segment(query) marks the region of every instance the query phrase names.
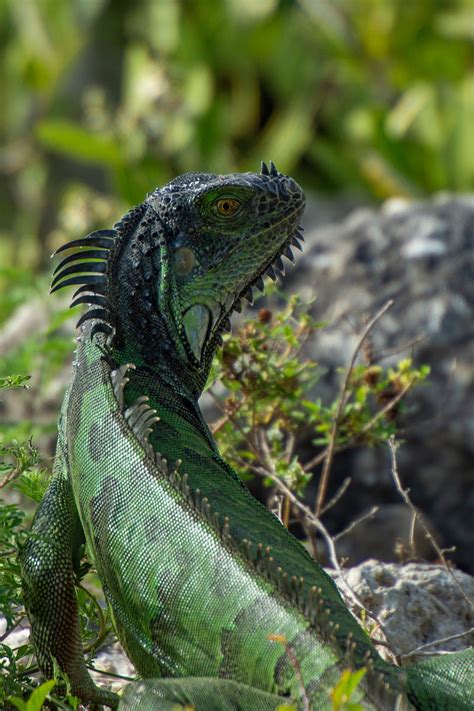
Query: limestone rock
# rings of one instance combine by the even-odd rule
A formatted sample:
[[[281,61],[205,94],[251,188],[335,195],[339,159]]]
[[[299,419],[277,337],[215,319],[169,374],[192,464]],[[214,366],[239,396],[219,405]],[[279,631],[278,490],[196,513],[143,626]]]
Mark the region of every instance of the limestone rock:
[[[348,605],[353,608],[353,602],[347,592],[346,584],[354,592],[366,608],[376,615],[383,625],[390,648],[398,655],[405,655],[420,646],[455,635],[468,632],[474,625],[474,578],[458,570],[449,572],[441,565],[411,563],[406,565],[381,563],[375,560],[369,560],[356,567],[343,571],[344,582],[339,574],[329,571],[334,578]],[[431,652],[464,650],[474,643],[474,633],[429,648]]]

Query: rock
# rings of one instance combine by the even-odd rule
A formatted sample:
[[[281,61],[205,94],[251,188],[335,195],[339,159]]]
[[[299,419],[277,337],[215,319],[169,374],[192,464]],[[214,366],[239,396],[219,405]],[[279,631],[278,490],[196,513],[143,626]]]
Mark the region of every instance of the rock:
[[[375,355],[390,354],[383,362],[390,365],[411,354],[417,365],[427,363],[431,369],[429,382],[407,397],[408,411],[401,422],[403,443],[398,452],[398,468],[403,485],[410,488],[412,501],[428,516],[440,534],[440,544],[444,547],[457,546],[452,559],[466,571],[474,571],[472,524],[474,517],[474,488],[472,484],[472,464],[474,452],[474,414],[471,389],[473,318],[472,246],[474,242],[474,196],[454,196],[444,195],[425,202],[390,201],[380,209],[357,208],[341,223],[319,222],[317,211],[309,204],[306,222],[306,247],[294,271],[289,270],[284,286],[286,293],[297,292],[307,297],[317,295],[311,313],[316,320],[329,322],[306,346],[306,354],[319,363],[326,374],[318,383],[314,395],[329,403],[337,397],[340,379],[337,370],[349,362],[362,324],[390,298],[395,300],[394,305],[377,324],[370,337]],[[328,498],[348,475],[353,479],[349,492],[324,519],[331,531],[336,532],[374,505],[402,503],[392,482],[388,450],[364,448],[336,454]],[[307,442],[306,460],[315,453]],[[414,347],[406,346],[421,337]]]
[[[356,567],[343,571],[344,582],[338,573],[330,571],[348,605],[353,608],[354,604],[347,591],[346,584],[355,593],[365,607],[373,613],[383,624],[386,639],[392,651],[398,655],[407,655],[420,646],[455,635],[468,632],[474,627],[474,578],[458,570],[449,571],[440,565],[413,563],[407,565],[385,564],[375,560],[369,560]],[[474,643],[473,631],[465,636],[430,647],[430,651],[456,651],[465,649]]]
[[[94,666],[101,671],[91,672],[91,675],[96,683],[101,686],[106,686],[113,692],[117,693],[125,688],[138,675],[132,663],[125,654],[119,642],[116,641],[101,648],[94,661]],[[107,672],[116,675],[128,678],[115,678],[108,675]]]

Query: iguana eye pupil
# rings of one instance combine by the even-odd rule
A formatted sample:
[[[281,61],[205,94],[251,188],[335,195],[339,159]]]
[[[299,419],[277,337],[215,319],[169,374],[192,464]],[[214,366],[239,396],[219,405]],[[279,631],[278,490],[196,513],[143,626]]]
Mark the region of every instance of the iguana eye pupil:
[[[240,206],[240,201],[236,199],[232,198],[222,198],[216,201],[216,208],[220,215],[228,216],[234,214]]]

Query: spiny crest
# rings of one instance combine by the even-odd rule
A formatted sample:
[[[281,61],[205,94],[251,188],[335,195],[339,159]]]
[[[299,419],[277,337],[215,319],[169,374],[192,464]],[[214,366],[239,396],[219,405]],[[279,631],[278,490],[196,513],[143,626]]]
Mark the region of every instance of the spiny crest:
[[[128,211],[115,225],[113,229],[103,229],[92,232],[85,237],[68,242],[57,249],[51,256],[53,257],[67,250],[75,251],[63,259],[54,270],[51,284],[50,293],[54,293],[64,287],[79,285],[73,295],[70,308],[84,304],[90,307],[82,316],[77,323],[77,328],[81,327],[87,320],[94,319],[98,320],[91,330],[90,335],[91,341],[96,333],[104,333],[108,339],[113,338],[114,330],[112,310],[108,301],[109,284],[108,279],[110,256],[120,236],[128,233],[136,224],[143,214],[144,207],[142,203]]]
[[[152,431],[152,426],[161,419],[157,416],[157,411],[148,405],[149,398],[145,395],[138,397],[132,405],[123,411],[124,405],[124,389],[126,385],[130,380],[127,374],[129,370],[135,370],[136,366],[132,363],[127,363],[111,371],[110,376],[114,393],[120,409],[134,435],[139,441],[149,456],[159,465],[166,466],[166,460],[161,459],[157,461],[153,448],[149,440],[149,436]]]
[[[102,332],[109,336],[113,333],[111,312],[107,299],[107,270],[110,253],[118,236],[117,229],[107,229],[93,232],[83,238],[68,242],[60,247],[52,256],[59,254],[70,249],[76,250],[60,262],[54,271],[50,289],[50,293],[72,285],[81,285],[74,293],[70,308],[84,304],[98,308],[91,308],[82,315],[77,324],[78,328],[89,319],[100,319],[91,332],[91,340],[95,333]]]
[[[149,440],[149,436],[152,431],[152,426],[161,419],[157,415],[157,411],[148,405],[149,397],[144,395],[139,397],[130,407],[125,410],[124,416],[127,421],[130,428],[135,436],[140,442],[148,454],[153,456],[154,450]]]
[[[132,363],[127,363],[111,371],[110,375],[115,396],[121,410],[123,409],[124,403],[124,390],[125,386],[130,380],[127,376],[128,370],[135,370],[136,366]]]

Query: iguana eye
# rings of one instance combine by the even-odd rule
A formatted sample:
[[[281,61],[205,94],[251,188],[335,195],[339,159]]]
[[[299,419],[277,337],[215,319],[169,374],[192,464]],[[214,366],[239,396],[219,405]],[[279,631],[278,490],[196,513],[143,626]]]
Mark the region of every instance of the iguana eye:
[[[221,215],[226,216],[230,216],[236,213],[241,204],[240,201],[234,198],[221,198],[216,201],[215,205],[217,212]]]
[[[177,250],[174,254],[174,266],[176,274],[180,276],[186,275],[190,273],[194,267],[196,263],[196,258],[194,252],[188,247],[182,247]]]

